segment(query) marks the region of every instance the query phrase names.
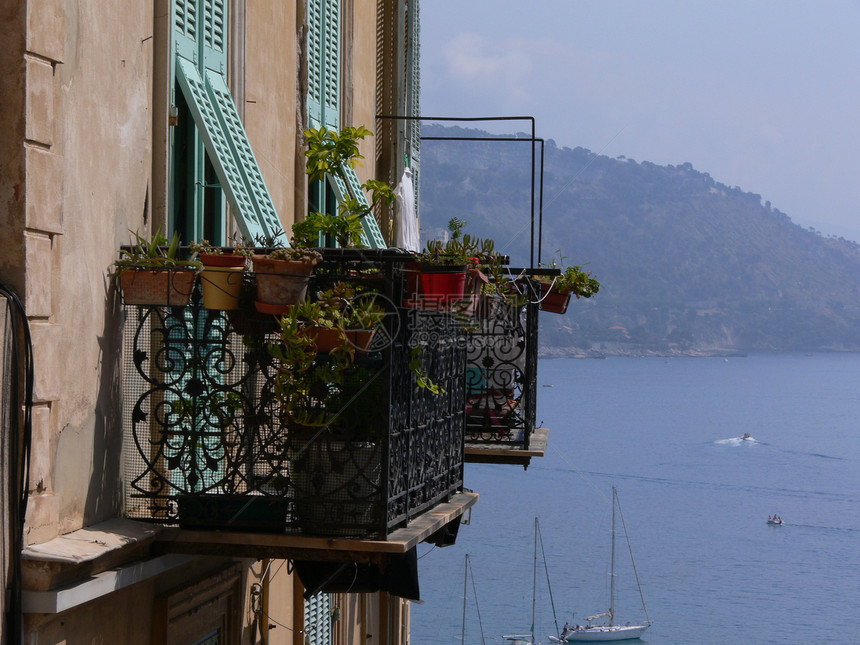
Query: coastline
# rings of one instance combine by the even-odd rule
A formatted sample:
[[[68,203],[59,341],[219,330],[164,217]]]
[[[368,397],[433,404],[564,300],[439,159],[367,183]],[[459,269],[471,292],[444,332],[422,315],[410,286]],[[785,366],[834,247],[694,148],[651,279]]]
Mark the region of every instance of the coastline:
[[[736,349],[718,348],[709,349],[695,348],[653,348],[630,345],[626,346],[604,347],[599,348],[565,347],[541,347],[538,352],[538,358],[543,359],[565,358],[588,359],[605,359],[611,357],[661,357],[670,358],[674,357],[713,358],[736,358],[747,357],[747,353]]]

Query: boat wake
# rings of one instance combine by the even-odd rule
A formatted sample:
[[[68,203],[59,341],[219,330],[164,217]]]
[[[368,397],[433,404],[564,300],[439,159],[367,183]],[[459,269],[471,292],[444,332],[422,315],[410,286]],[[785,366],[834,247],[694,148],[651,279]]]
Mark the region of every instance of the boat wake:
[[[761,443],[750,435],[749,433],[746,433],[739,437],[735,437],[713,441],[715,445],[720,445],[738,446],[745,445],[755,445]]]

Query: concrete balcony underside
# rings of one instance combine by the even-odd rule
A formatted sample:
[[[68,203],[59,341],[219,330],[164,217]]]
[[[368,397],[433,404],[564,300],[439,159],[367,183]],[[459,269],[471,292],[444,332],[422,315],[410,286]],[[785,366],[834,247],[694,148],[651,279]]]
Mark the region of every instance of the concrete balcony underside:
[[[329,538],[288,535],[208,531],[191,531],[122,519],[111,520],[60,536],[46,543],[27,547],[23,553],[24,587],[24,608],[26,613],[58,613],[152,577],[191,564],[201,557],[262,559],[262,558],[383,564],[389,559],[403,556],[423,541],[434,541],[464,515],[478,500],[477,493],[460,493],[415,518],[406,526],[378,539]]]

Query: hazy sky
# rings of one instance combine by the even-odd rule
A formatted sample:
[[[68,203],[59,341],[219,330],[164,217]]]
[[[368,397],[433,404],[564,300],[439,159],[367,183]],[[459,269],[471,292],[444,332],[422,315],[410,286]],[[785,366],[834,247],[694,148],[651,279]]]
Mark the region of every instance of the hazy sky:
[[[535,115],[538,136],[568,147],[581,146],[611,157],[623,156],[664,165],[688,162],[717,181],[759,194],[801,225],[860,241],[860,1],[662,0],[423,0],[421,7],[422,114],[444,116]],[[505,131],[528,129],[526,124]]]

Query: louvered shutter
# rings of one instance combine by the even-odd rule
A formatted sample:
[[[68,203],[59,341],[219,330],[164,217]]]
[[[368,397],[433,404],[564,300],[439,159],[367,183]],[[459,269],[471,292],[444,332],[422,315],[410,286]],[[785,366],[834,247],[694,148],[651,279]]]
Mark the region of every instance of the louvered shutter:
[[[340,77],[341,23],[340,0],[308,0],[307,7],[308,31],[308,126],[315,128],[324,127],[335,130],[339,130],[340,94]],[[366,206],[368,202],[355,170],[346,168],[346,182],[331,175],[327,176],[337,199],[341,200],[350,194]],[[364,232],[362,243],[372,248],[385,248],[387,244],[374,217],[369,215],[362,219]]]
[[[308,55],[308,92],[307,103],[309,127],[318,128],[322,125],[322,97],[323,89],[322,66],[322,58],[323,0],[307,0],[308,40],[307,49]]]
[[[368,207],[369,203],[354,170],[346,167],[345,172],[347,179],[346,183],[336,176],[328,175],[331,185],[336,197],[340,201],[351,194],[363,205]],[[361,219],[364,232],[361,242],[371,248],[386,248],[387,244],[372,213]]]
[[[340,110],[340,75],[341,25],[340,0],[323,0],[323,4],[322,57],[322,77],[323,81],[322,104],[322,124],[329,129],[338,130],[340,126],[339,116]]]
[[[304,620],[305,642],[314,645],[331,645],[332,641],[331,626],[331,599],[329,594],[319,593],[312,596],[305,603]]]
[[[241,233],[250,240],[260,236],[272,236],[282,228],[280,221],[226,83],[226,0],[174,0],[175,73],[205,147],[231,208]]]
[[[408,13],[406,23],[407,32],[406,39],[407,48],[406,53],[405,93],[406,103],[403,114],[414,117],[420,116],[420,37],[419,0],[409,0],[407,7]],[[421,125],[419,119],[406,121],[406,152],[413,175],[416,217],[419,213],[420,163],[420,133]]]
[[[324,126],[329,129],[339,130],[340,90],[340,0],[308,0],[307,7],[308,33],[308,122],[310,127],[317,128]]]
[[[199,26],[197,0],[174,0],[173,28],[174,48],[175,53],[189,61],[196,61],[198,56],[199,44],[198,32]]]
[[[202,37],[204,64],[205,69],[217,72],[226,80],[227,64],[226,39],[225,35],[226,25],[226,0],[203,0],[203,26]]]

